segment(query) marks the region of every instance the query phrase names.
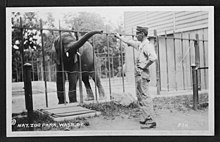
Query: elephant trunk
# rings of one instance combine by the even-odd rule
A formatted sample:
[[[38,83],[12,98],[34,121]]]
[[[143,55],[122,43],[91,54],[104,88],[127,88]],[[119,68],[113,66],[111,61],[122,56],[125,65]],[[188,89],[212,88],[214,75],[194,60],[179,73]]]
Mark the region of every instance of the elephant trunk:
[[[75,51],[81,47],[81,45],[82,47],[84,43],[91,37],[96,34],[101,34],[104,32],[100,31],[93,31],[91,32],[90,32],[85,35],[78,41],[74,43],[71,47],[69,51],[70,53],[74,50]]]

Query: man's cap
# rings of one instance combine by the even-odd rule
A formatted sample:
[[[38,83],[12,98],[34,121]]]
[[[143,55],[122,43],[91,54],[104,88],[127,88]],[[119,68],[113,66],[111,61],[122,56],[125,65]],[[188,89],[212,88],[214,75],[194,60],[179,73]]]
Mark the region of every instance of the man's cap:
[[[148,27],[137,26],[136,28],[136,32],[142,32],[146,34],[148,33]]]

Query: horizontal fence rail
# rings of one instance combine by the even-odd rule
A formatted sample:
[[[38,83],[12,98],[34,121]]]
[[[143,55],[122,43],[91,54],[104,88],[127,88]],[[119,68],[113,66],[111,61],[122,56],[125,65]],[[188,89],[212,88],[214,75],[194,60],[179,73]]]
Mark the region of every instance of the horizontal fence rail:
[[[32,28],[28,27],[24,27],[12,26],[12,28],[22,29],[35,30],[40,30],[38,31],[42,30],[53,31],[61,32],[59,31],[63,32],[67,32],[80,33],[84,33],[85,34],[89,32],[87,31],[81,31],[71,30],[61,29],[57,29],[43,28],[38,28],[36,27]],[[112,32],[104,32],[102,34],[109,35],[113,35],[116,33]],[[137,36],[135,35],[130,34],[126,34],[122,33],[124,34],[120,34],[118,35],[125,36]],[[153,36],[150,38],[155,38]]]

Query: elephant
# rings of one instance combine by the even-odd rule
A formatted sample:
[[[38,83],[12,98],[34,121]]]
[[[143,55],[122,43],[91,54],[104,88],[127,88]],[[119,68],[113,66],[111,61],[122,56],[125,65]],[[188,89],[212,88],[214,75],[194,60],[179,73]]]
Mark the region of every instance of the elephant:
[[[65,84],[64,80],[62,73],[62,62],[63,64],[64,72],[67,73],[69,84],[69,93],[68,91],[69,99],[69,103],[72,103],[77,102],[76,88],[78,79],[79,79],[79,63],[78,59],[77,54],[80,54],[81,58],[81,62],[82,80],[85,86],[87,94],[87,100],[94,100],[94,97],[89,81],[90,76],[96,84],[94,84],[98,87],[99,97],[100,99],[104,99],[105,95],[104,90],[99,77],[95,72],[95,68],[94,63],[97,57],[93,55],[93,47],[87,40],[91,37],[96,34],[102,34],[102,31],[93,31],[86,34],[81,38],[77,41],[76,40],[75,36],[73,35],[69,32],[65,32],[63,33],[55,39],[54,44],[55,49],[56,53],[56,59],[55,59],[57,71],[56,75],[57,75],[56,81],[57,89],[58,104],[62,104],[66,101],[64,101],[64,96],[65,92],[64,90]]]

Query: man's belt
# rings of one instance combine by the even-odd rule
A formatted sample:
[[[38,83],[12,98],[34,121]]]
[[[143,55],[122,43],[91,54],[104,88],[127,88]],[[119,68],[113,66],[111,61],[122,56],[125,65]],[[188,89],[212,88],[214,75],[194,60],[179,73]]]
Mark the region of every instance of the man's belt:
[[[139,69],[144,71],[147,70],[147,69],[139,67],[136,67]]]

